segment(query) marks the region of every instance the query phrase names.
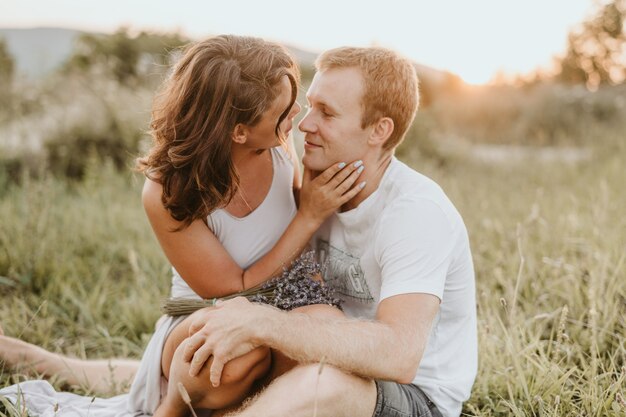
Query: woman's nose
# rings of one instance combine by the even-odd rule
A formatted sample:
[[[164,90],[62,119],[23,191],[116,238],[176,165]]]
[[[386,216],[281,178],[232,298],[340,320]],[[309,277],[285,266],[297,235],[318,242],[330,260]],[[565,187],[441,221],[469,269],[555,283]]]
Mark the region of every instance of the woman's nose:
[[[290,116],[292,118],[299,114],[302,109],[302,106],[296,101],[292,107],[292,108]]]

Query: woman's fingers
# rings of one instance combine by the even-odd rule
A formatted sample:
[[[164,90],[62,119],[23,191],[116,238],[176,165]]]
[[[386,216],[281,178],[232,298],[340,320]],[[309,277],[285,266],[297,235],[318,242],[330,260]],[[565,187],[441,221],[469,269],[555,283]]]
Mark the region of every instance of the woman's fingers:
[[[324,171],[313,179],[312,172],[305,172],[305,179],[300,196],[300,204],[299,209],[317,221],[322,222],[343,204],[358,193],[363,187],[353,186],[363,171],[364,167],[362,161],[357,161],[350,164],[341,163],[335,164]],[[349,198],[345,199],[346,194]]]
[[[359,174],[363,171],[364,167],[361,160],[355,162],[348,165],[337,173],[333,178],[328,181],[328,184],[334,189],[338,187],[347,179],[353,174],[357,172]]]
[[[364,169],[364,165],[359,165],[359,167],[353,170],[349,175],[345,176],[343,180],[335,186],[335,190],[342,196],[354,185],[357,180]],[[337,175],[338,176],[343,173],[343,171]],[[361,188],[357,190],[360,191]]]
[[[328,183],[335,175],[344,169],[347,165],[343,162],[332,165],[315,178],[315,180],[320,182],[324,184]]]
[[[322,181],[328,179],[326,183],[322,182],[319,186],[319,191],[326,197],[322,201],[327,199],[327,205],[333,210],[338,208],[364,188],[361,186],[353,186],[363,171],[364,167],[363,162],[360,160],[346,165],[338,164],[328,169],[320,176]],[[336,172],[330,179],[329,176],[331,172]],[[349,198],[344,198],[347,194]],[[344,167],[339,169],[340,165]]]
[[[366,181],[362,181],[344,194],[342,196],[340,201],[342,205],[346,203],[358,194],[366,185]]]

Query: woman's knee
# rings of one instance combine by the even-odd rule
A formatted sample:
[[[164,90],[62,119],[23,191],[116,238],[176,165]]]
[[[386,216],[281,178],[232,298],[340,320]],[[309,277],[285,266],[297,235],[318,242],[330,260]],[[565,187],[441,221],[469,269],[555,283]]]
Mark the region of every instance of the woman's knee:
[[[210,380],[210,369],[212,358],[205,365],[195,377],[189,376],[190,363],[184,361],[183,357],[185,348],[184,340],[178,347],[174,353],[170,370],[170,379],[176,383],[181,382],[187,391],[195,406],[214,409],[226,407],[243,400],[256,380],[264,376],[270,368],[271,358],[269,349],[263,347],[255,349],[247,354],[231,361],[225,365],[219,387],[212,387]]]
[[[164,344],[161,361],[162,367],[162,372],[165,377],[169,379],[169,372],[175,352],[178,347],[185,339],[189,337],[190,327],[193,322],[204,314],[208,307],[195,312],[186,318],[177,325],[175,326],[166,339]]]
[[[256,379],[260,378],[269,370],[271,363],[271,352],[269,348],[265,347],[258,347],[245,355],[228,362],[223,369],[220,383],[226,385],[237,384],[250,379],[251,375]],[[209,364],[203,368],[207,375],[208,381],[210,365]]]

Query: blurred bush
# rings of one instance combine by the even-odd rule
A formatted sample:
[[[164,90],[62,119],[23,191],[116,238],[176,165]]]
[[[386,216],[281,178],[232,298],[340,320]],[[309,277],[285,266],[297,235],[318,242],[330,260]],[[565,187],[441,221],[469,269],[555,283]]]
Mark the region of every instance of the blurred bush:
[[[432,112],[428,109],[418,111],[414,121],[401,144],[396,151],[396,157],[406,161],[417,161],[430,160],[440,165],[446,164],[447,158],[440,150],[437,144],[437,134],[435,121]]]
[[[142,139],[146,139],[152,98],[157,86],[165,76],[171,62],[175,57],[175,49],[188,41],[179,34],[155,34],[143,32],[131,37],[127,29],[121,29],[112,35],[83,34],[78,40],[75,51],[60,70],[44,79],[35,81],[20,80],[13,90],[20,92],[12,97],[10,105],[0,107],[0,177],[5,181],[19,181],[24,175],[39,176],[47,173],[82,180],[88,160],[110,161],[114,167],[126,170],[139,153]],[[0,44],[0,72],[11,74],[12,63]]]
[[[24,174],[40,176],[49,172],[55,175],[75,179],[83,179],[88,161],[109,162],[118,169],[127,169],[142,151],[150,116],[151,101],[158,84],[165,76],[176,55],[177,48],[188,41],[179,34],[132,33],[123,28],[111,35],[84,34],[78,41],[74,52],[60,71],[39,82],[31,83],[13,76],[13,62],[4,43],[0,41],[0,82],[12,86],[0,98],[10,105],[0,105],[0,183],[20,180]],[[545,146],[594,146],[609,150],[624,146],[626,126],[626,85],[603,84],[595,91],[589,91],[583,83],[572,85],[538,79],[533,83],[519,86],[501,85],[474,87],[465,85],[458,77],[418,65],[422,106],[396,155],[405,160],[429,160],[438,165],[445,165],[452,157],[442,144],[457,142]],[[304,83],[313,75],[310,64],[303,65]]]
[[[609,131],[623,131],[626,114],[626,85],[612,87],[607,86],[591,93],[583,85],[569,86],[552,83],[542,83],[525,89],[509,86],[474,87],[468,88],[462,93],[444,96],[434,101],[428,109],[437,132],[438,137],[461,138],[470,142],[543,146],[585,146],[603,143],[601,137],[596,144],[592,142],[598,130]]]
[[[111,35],[107,35],[86,33],[80,36],[76,44],[74,52],[65,64],[63,70],[70,74],[77,72],[81,73],[90,72],[112,77],[120,83],[133,83],[149,81],[155,73],[160,80],[159,74],[163,73],[172,61],[175,50],[191,41],[178,33],[168,34],[153,33],[143,31],[133,37],[127,28],[122,27]]]
[[[141,130],[137,127],[123,125],[113,117],[109,117],[101,127],[95,129],[88,121],[82,120],[65,130],[59,131],[46,141],[44,146],[47,157],[47,167],[54,174],[74,179],[83,179],[89,161],[93,159],[110,160],[117,169],[127,168],[133,156],[137,156],[139,144],[142,137]]]
[[[596,11],[593,16],[580,24],[578,28],[569,33],[567,49],[564,55],[558,62],[560,69],[557,79],[570,84],[585,84],[588,89],[595,90],[601,85],[614,85],[626,81],[626,0],[613,0],[606,2],[595,2]]]
[[[14,60],[11,54],[9,53],[7,45],[4,39],[0,37],[0,107],[5,108],[10,107],[13,93],[12,90],[15,66]]]
[[[90,74],[75,74],[71,77],[58,75],[48,80],[49,85],[40,87],[37,101],[38,107],[27,106],[24,112],[0,128],[0,169],[9,180],[18,182],[25,173],[36,178],[48,173],[56,176],[79,180],[83,178],[89,159],[103,162],[110,161],[118,170],[127,170],[132,164],[132,160],[142,152],[142,140],[148,140],[147,132],[153,89],[147,86],[130,86],[120,83],[114,79]],[[52,83],[56,88],[49,88]]]

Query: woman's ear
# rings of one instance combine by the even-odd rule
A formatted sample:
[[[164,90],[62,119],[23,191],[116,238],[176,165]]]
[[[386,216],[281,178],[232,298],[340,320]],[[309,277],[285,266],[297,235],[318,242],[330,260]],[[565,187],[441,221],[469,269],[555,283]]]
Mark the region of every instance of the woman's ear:
[[[374,124],[368,142],[372,145],[384,145],[393,132],[394,128],[394,123],[392,119],[388,117],[383,117]]]
[[[232,140],[236,143],[240,144],[244,144],[247,140],[247,131],[246,126],[240,123],[235,126],[235,127],[233,131],[232,138]]]

